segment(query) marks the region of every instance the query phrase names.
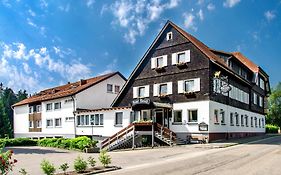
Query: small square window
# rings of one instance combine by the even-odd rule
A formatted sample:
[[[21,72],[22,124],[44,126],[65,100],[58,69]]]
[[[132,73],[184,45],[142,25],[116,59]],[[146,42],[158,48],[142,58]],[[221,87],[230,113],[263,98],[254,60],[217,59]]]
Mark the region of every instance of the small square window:
[[[112,93],[113,91],[113,85],[111,84],[107,84],[107,92],[108,92]]]
[[[177,123],[181,123],[182,121],[182,111],[181,110],[178,110],[174,111],[174,122]]]
[[[51,119],[47,119],[46,122],[46,127],[53,127],[53,120]]]
[[[55,127],[60,127],[61,125],[61,118],[56,118],[55,121]]]
[[[123,112],[116,112],[115,117],[115,125],[120,126],[123,124]]]
[[[160,84],[159,89],[160,96],[161,95],[167,95],[167,84]]]
[[[188,110],[188,122],[198,122],[198,111],[196,110]]]
[[[217,124],[219,123],[218,114],[218,110],[214,110],[214,123]]]
[[[184,52],[182,53],[177,54],[177,63],[184,63],[185,61],[185,53]]]
[[[167,41],[172,40],[173,36],[173,33],[172,32],[168,32],[166,37]]]
[[[116,85],[115,86],[115,93],[119,93],[120,91],[120,86]]]
[[[140,98],[144,97],[145,93],[145,87],[139,87],[138,90],[138,97]]]
[[[184,86],[185,90],[184,88],[185,92],[193,92],[194,90],[194,80],[188,80],[183,83],[185,83]]]
[[[163,67],[164,63],[164,58],[163,57],[159,57],[157,58],[156,59],[156,64],[157,68],[159,68]]]
[[[46,109],[47,111],[51,111],[52,109],[52,103],[48,103],[47,105],[46,103]]]
[[[54,103],[54,108],[55,110],[60,109],[61,109],[61,102],[56,102],[58,103]]]

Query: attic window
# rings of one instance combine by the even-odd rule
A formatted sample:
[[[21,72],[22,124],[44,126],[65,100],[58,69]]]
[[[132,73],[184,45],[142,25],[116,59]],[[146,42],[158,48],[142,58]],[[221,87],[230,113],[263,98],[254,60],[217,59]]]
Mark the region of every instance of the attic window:
[[[168,32],[166,37],[167,41],[172,40],[173,36],[173,33],[172,32]]]

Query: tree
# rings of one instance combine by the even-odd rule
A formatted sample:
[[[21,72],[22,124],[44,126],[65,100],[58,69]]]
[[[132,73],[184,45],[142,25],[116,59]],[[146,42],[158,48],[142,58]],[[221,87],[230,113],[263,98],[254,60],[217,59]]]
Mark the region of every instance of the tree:
[[[281,127],[281,82],[279,82],[275,89],[272,89],[272,92],[269,98],[269,111],[266,118],[266,122],[270,124],[276,125],[280,127]]]

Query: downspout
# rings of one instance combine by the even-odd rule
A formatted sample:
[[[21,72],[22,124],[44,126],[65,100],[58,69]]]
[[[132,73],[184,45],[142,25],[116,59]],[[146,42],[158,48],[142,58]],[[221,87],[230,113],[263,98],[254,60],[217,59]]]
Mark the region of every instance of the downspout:
[[[73,101],[73,109],[74,123],[74,139],[76,136],[76,118],[75,113],[76,109],[75,104],[75,100],[73,96],[71,96],[71,97]]]

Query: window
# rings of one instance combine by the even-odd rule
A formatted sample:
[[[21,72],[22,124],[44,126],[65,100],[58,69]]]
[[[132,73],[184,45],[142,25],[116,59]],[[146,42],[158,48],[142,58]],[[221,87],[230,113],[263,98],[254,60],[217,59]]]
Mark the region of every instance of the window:
[[[197,110],[188,110],[188,122],[198,122],[198,114]]]
[[[263,107],[263,97],[261,96],[259,96],[259,106],[262,107]]]
[[[248,117],[249,116],[245,115],[245,124],[247,128],[248,126]]]
[[[46,122],[46,127],[53,127],[53,119],[47,119]]]
[[[67,99],[66,98],[65,103],[68,103],[74,101],[72,98],[71,99]]]
[[[214,112],[214,123],[217,124],[219,123],[218,114],[218,110],[215,109]]]
[[[224,112],[222,108],[220,112],[221,114],[221,124],[225,124],[225,110]]]
[[[89,115],[85,115],[85,123],[84,121],[85,125],[89,125]]]
[[[261,77],[259,80],[259,87],[264,90],[265,88],[265,83],[263,79]]]
[[[163,66],[164,64],[164,58],[163,57],[159,57],[157,58],[156,59],[156,67],[158,68],[165,67]]]
[[[113,85],[111,84],[107,84],[107,92],[112,93],[113,91]]]
[[[246,92],[232,85],[230,85],[231,89],[231,91],[229,93],[229,97],[236,100],[244,103],[249,104],[249,93]]]
[[[74,117],[66,117],[65,120],[66,122],[70,122],[74,121]]]
[[[181,51],[176,53],[172,53],[172,65],[178,65],[178,64],[190,62],[190,50],[184,50],[186,51]]]
[[[241,126],[244,126],[244,115],[241,115]]]
[[[36,108],[36,112],[39,112],[37,113],[41,112],[41,105],[37,105]]]
[[[177,63],[185,63],[186,62],[185,57],[185,52],[183,52],[178,54],[177,55]]]
[[[173,34],[172,32],[168,32],[166,36],[166,39],[167,41],[172,40]]]
[[[160,94],[158,95],[167,95],[167,84],[160,84],[159,88],[159,92]]]
[[[119,93],[120,91],[120,86],[116,85],[115,86],[115,93]]]
[[[48,103],[47,105],[46,103],[46,111],[51,111],[52,109],[52,103]]]
[[[265,122],[264,124],[264,119],[262,117],[262,126],[264,129]]]
[[[85,125],[85,116],[84,115],[81,115],[77,116],[77,124],[78,126],[82,126]]]
[[[56,118],[55,121],[55,127],[60,127],[61,125],[61,118]]]
[[[237,113],[235,113],[236,122],[236,126],[239,126],[239,114]]]
[[[145,121],[147,121],[151,119],[150,114],[150,110],[142,110],[141,113],[142,119]]]
[[[90,124],[92,125],[99,126],[103,126],[103,114],[93,114],[95,115],[91,115]]]
[[[145,87],[139,87],[138,92],[138,97],[140,97],[140,98],[144,97],[145,91]]]
[[[138,114],[140,114],[136,111],[131,111],[130,114],[130,123],[134,123],[133,122],[138,120]]]
[[[33,112],[33,106],[30,106],[29,109],[29,114],[32,114]]]
[[[123,112],[116,112],[115,115],[115,126],[121,126],[123,123]]]
[[[253,97],[254,99],[253,100],[255,105],[257,105],[257,99],[258,97],[256,93],[253,93]]]
[[[37,120],[36,123],[36,128],[41,128],[42,127],[42,123],[41,120]]]
[[[185,83],[184,86],[184,91],[187,92],[194,92],[194,80],[188,80],[183,83]]]
[[[214,78],[213,81],[213,91],[216,93],[220,93],[221,91],[220,92],[221,84],[221,80],[217,78]]]
[[[251,117],[251,127],[253,127],[253,117]]]
[[[29,128],[33,128],[33,121],[29,121]]]
[[[257,117],[254,118],[255,122],[255,127],[257,127]]]
[[[261,119],[259,117],[259,128],[261,128]]]
[[[180,110],[175,110],[174,113],[174,122],[177,123],[182,123],[182,111]]]
[[[54,103],[54,109],[56,110],[61,109],[61,102],[58,102]]]
[[[230,125],[233,126],[234,126],[233,117],[233,113],[231,111],[230,116]]]

